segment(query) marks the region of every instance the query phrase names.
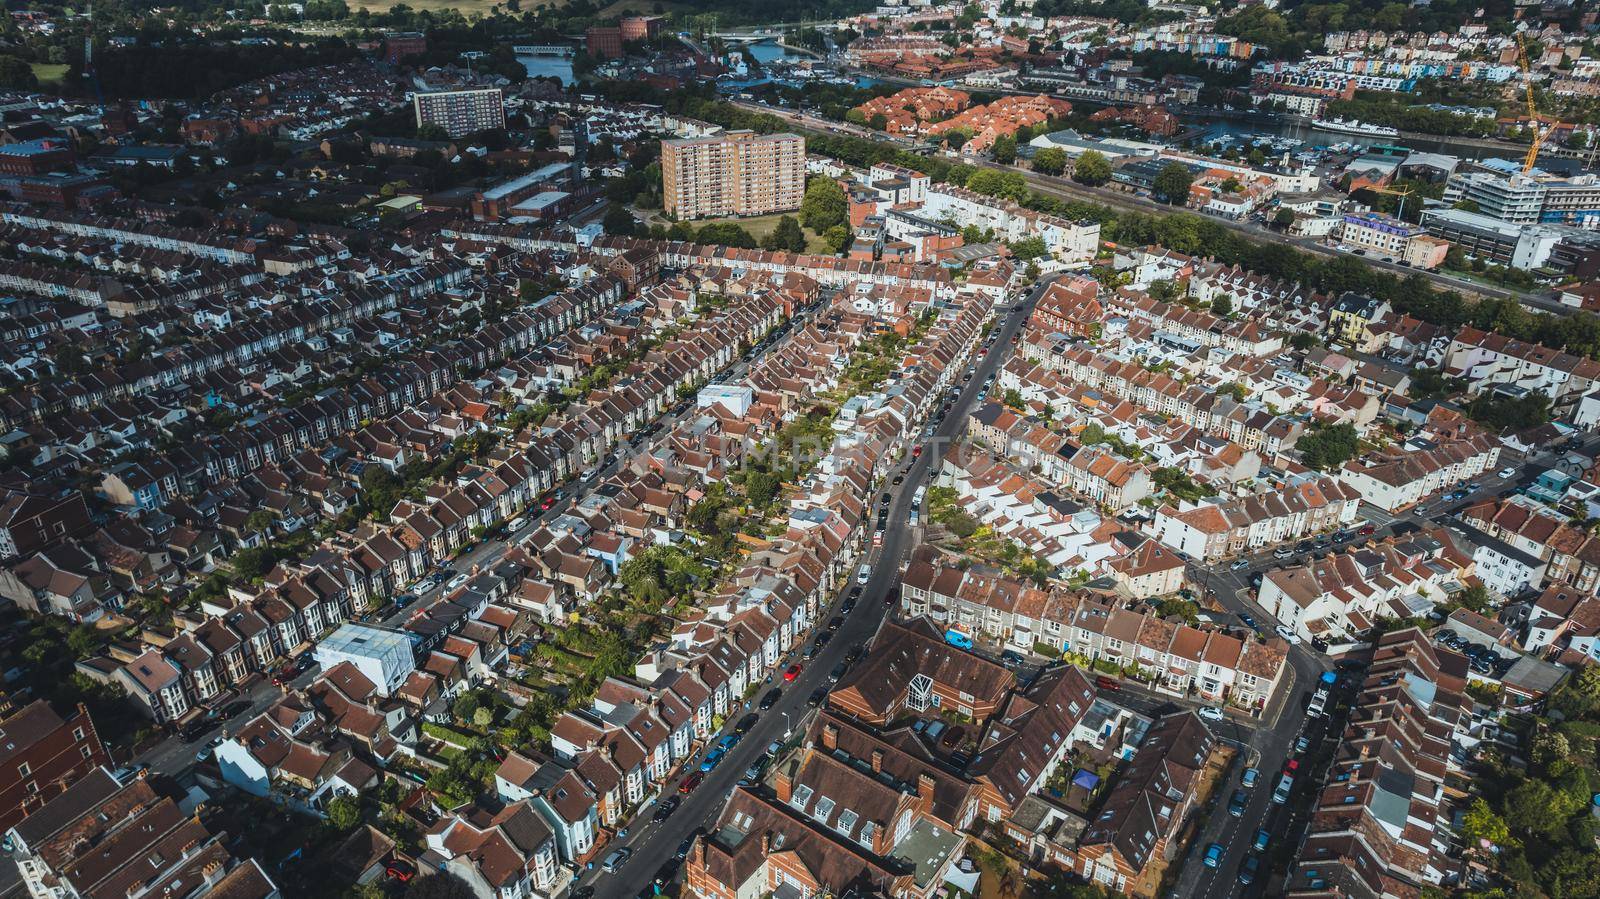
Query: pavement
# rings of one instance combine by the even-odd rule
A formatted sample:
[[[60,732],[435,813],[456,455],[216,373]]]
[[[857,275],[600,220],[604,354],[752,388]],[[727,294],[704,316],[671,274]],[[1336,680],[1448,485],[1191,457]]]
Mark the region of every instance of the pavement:
[[[767,748],[773,740],[789,741],[803,733],[813,711],[807,700],[814,690],[831,686],[830,671],[844,660],[852,646],[870,644],[898,595],[898,584],[904,557],[916,542],[914,531],[907,526],[915,488],[927,481],[932,465],[949,443],[964,430],[967,416],[983,392],[984,381],[1000,367],[1031,308],[1055,276],[1046,276],[1031,288],[1025,301],[1000,320],[986,354],[918,456],[902,461],[889,475],[904,474],[903,483],[885,487],[891,498],[889,522],[882,547],[869,547],[861,559],[873,567],[856,605],[832,639],[808,662],[791,684],[775,674],[753,694],[757,699],[775,684],[784,694],[769,710],[757,712],[757,723],[692,792],[682,796],[682,803],[664,822],[652,823],[649,808],[636,818],[627,835],[609,842],[599,859],[622,847],[633,853],[614,873],[603,872],[599,866],[584,872],[577,885],[594,887],[597,896],[616,897],[641,895],[659,874],[676,876],[679,862],[674,857],[692,834],[710,829],[748,766],[768,755]],[[686,774],[697,770],[704,748],[662,786],[662,796],[675,795]],[[838,613],[838,600],[858,582],[853,578],[817,617],[819,625]],[[727,730],[756,705],[753,698],[743,710],[729,711]],[[800,658],[803,642],[775,670],[779,672]]]

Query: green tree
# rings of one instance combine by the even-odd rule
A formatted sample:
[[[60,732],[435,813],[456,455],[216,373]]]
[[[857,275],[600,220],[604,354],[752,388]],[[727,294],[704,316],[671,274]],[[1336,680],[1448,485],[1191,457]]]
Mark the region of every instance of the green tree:
[[[848,202],[842,188],[831,178],[819,176],[811,178],[802,202],[801,217],[804,224],[814,232],[822,233],[836,226],[846,224],[848,220]]]
[[[626,236],[634,236],[638,233],[639,223],[632,213],[625,207],[618,204],[612,204],[608,208],[602,220],[602,227],[607,234]]]
[[[781,482],[777,476],[767,471],[755,470],[748,473],[745,480],[745,489],[747,497],[753,506],[763,509],[769,507],[778,494]]]
[[[996,162],[1008,165],[1015,161],[1017,153],[1017,142],[1015,137],[1011,135],[1000,135],[994,142],[991,148],[991,155]]]
[[[785,215],[780,218],[776,226],[764,242],[764,248],[772,250],[786,250],[792,252],[803,252],[806,247],[806,239],[798,221],[791,216]]]
[[[822,235],[824,241],[833,253],[837,254],[844,251],[850,244],[853,236],[851,231],[845,224],[840,224],[827,229]]]
[[[1347,422],[1335,425],[1314,425],[1310,432],[1300,437],[1294,447],[1300,452],[1302,461],[1307,467],[1323,471],[1335,470],[1354,457],[1358,450],[1358,440],[1354,426]]]
[[[447,872],[438,872],[414,879],[408,884],[402,899],[473,899],[474,894],[472,887],[455,875]]]
[[[1019,259],[1026,261],[1043,257],[1049,254],[1048,247],[1042,237],[1034,236],[1014,242],[1009,245],[1012,252]]]
[[[1461,835],[1464,841],[1470,844],[1483,842],[1498,847],[1510,846],[1512,840],[1509,827],[1504,819],[1495,813],[1485,799],[1480,796],[1474,799],[1463,816]]]
[[[1279,208],[1275,214],[1273,220],[1273,224],[1281,230],[1286,230],[1294,223],[1295,217],[1294,212],[1286,208]]]
[[[1220,317],[1226,317],[1232,314],[1233,310],[1233,305],[1232,296],[1225,294],[1220,294],[1212,299],[1210,309],[1213,314]]]
[[[1573,802],[1573,798],[1538,779],[1525,779],[1505,797],[1505,820],[1513,830],[1535,837],[1554,839],[1562,832],[1568,820],[1581,806]]]
[[[354,829],[361,822],[361,806],[358,798],[341,794],[329,802],[326,809],[328,823],[336,832],[345,833]]]
[[[1153,182],[1153,192],[1156,198],[1171,205],[1183,205],[1188,202],[1193,178],[1192,174],[1186,166],[1177,162],[1169,162],[1156,175]]]
[[[1073,165],[1072,176],[1074,180],[1089,186],[1101,186],[1110,181],[1112,176],[1112,169],[1108,158],[1097,151],[1087,150],[1081,154]]]
[[[1059,176],[1065,171],[1068,161],[1065,151],[1055,147],[1048,147],[1039,150],[1034,156],[1032,164],[1034,170],[1047,175]]]

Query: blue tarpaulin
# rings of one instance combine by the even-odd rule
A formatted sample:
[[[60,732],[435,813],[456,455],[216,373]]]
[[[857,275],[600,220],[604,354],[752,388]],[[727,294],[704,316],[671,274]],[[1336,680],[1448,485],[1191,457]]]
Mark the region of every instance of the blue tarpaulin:
[[[1100,777],[1096,774],[1084,769],[1079,769],[1073,777],[1072,781],[1073,785],[1081,787],[1087,791],[1091,791],[1100,783]]]

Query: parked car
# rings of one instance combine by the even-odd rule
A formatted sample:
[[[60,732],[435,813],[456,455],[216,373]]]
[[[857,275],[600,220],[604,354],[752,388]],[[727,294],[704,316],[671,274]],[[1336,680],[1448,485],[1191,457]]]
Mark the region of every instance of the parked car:
[[[1120,682],[1112,677],[1105,675],[1097,675],[1096,680],[1096,686],[1101,689],[1111,691],[1116,691],[1120,689]]]
[[[1301,637],[1285,625],[1279,625],[1274,628],[1276,634],[1292,645],[1297,645],[1301,643]]]
[[[653,821],[657,823],[665,821],[677,808],[682,800],[677,796],[669,796],[659,804],[653,816]]]
[[[1498,475],[1501,479],[1510,479],[1516,477],[1518,470],[1515,466],[1509,466],[1499,470]]]
[[[763,695],[758,705],[759,709],[764,711],[771,708],[781,697],[783,691],[779,688],[773,688]]]
[[[632,854],[632,849],[625,847],[615,850],[606,856],[601,866],[604,871],[608,873],[615,873],[628,859]]]
[[[1244,860],[1237,872],[1237,879],[1241,884],[1248,885],[1254,882],[1260,866],[1260,858],[1252,854]]]
[[[1253,788],[1259,777],[1259,771],[1255,768],[1247,768],[1243,774],[1241,782],[1243,787],[1247,788]]]
[[[802,670],[802,665],[798,663],[794,663],[783,673],[783,679],[787,682],[793,682],[798,676]]]
[[[1259,829],[1256,833],[1252,846],[1258,852],[1266,849],[1270,842],[1270,833],[1264,829]]]
[[[740,734],[746,733],[755,726],[759,719],[759,714],[752,712],[742,717],[736,725],[735,729],[735,733]]]
[[[1219,843],[1213,842],[1207,847],[1203,859],[1205,866],[1213,868],[1219,867],[1224,853],[1224,847]]]
[[[863,563],[858,569],[856,580],[858,584],[865,586],[870,579],[871,571],[871,566]]]
[[[1213,721],[1222,721],[1225,717],[1221,708],[1210,706],[1200,708],[1197,712],[1202,719]]]
[[[1248,793],[1242,789],[1238,789],[1233,794],[1228,804],[1228,811],[1231,816],[1236,817],[1242,817],[1248,804]]]
[[[826,700],[827,690],[825,687],[819,687],[808,696],[807,704],[812,707],[818,707]]]
[[[1230,564],[1230,570],[1238,571],[1249,567],[1250,563],[1248,559],[1239,558]]]
[[[689,775],[680,785],[678,792],[681,794],[688,794],[694,791],[699,785],[703,779],[703,776],[697,772]]]

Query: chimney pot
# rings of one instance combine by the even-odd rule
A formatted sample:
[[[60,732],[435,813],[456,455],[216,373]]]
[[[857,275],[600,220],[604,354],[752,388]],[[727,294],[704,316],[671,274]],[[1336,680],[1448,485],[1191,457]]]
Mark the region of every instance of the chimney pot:
[[[926,773],[919,773],[917,780],[917,795],[920,797],[931,797],[934,790],[935,784],[934,778],[930,775]]]

